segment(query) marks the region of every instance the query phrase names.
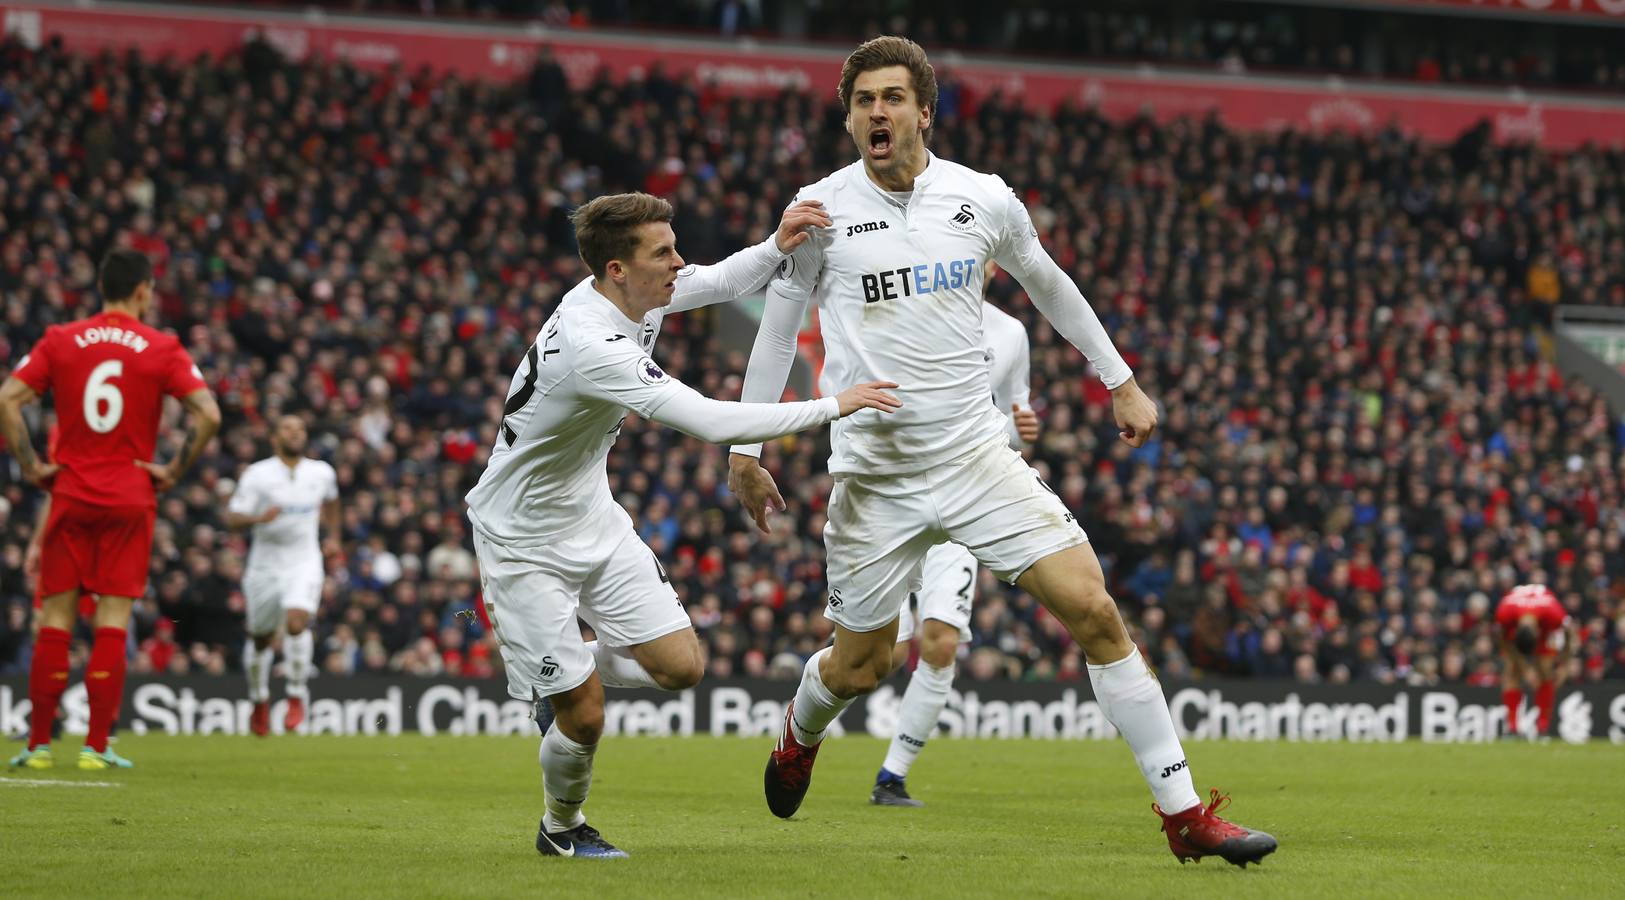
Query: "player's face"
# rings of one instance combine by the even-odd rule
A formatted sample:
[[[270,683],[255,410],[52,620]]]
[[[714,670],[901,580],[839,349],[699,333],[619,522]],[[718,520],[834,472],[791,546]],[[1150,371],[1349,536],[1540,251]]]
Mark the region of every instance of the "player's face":
[[[651,309],[668,305],[674,293],[677,274],[686,264],[676,250],[675,235],[669,223],[657,222],[638,226],[638,245],[628,260],[614,260],[609,267],[619,267],[621,278],[614,279],[622,282],[629,295],[638,303]]]
[[[892,66],[860,73],[853,82],[846,124],[868,168],[879,175],[923,164],[923,133],[929,128],[931,113],[920,106],[909,69],[903,66]]]
[[[305,451],[308,441],[306,428],[302,419],[291,416],[286,416],[278,421],[274,435],[275,450],[278,455],[302,455]]]

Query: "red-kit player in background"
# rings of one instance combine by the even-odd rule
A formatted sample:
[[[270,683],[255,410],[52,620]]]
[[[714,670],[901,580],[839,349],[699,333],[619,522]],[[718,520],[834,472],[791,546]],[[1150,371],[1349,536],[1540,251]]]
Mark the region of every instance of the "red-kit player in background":
[[[1552,719],[1556,689],[1562,685],[1564,664],[1577,645],[1568,614],[1554,594],[1546,586],[1532,584],[1516,587],[1500,600],[1495,616],[1500,632],[1503,661],[1503,701],[1506,707],[1508,734],[1519,734],[1518,712],[1522,702],[1522,688],[1535,683],[1535,700],[1538,711],[1536,736],[1547,734]]]
[[[50,508],[40,552],[38,585],[44,597],[30,675],[31,729],[28,749],[12,760],[12,765],[46,769],[54,764],[48,741],[59,701],[68,684],[70,636],[80,593],[97,594],[94,643],[84,678],[92,716],[78,766],[83,769],[129,768],[132,764],[107,748],[107,738],[121,702],[126,665],[126,632],[134,599],[145,595],[157,491],[169,489],[198,458],[219,427],[220,409],[179,339],[141,323],[153,300],[152,269],[146,257],[129,250],[114,250],[103,260],[97,280],[104,302],[102,313],[67,325],[52,326],[0,387],[0,429],[27,482],[50,489]],[[193,425],[181,456],[167,464],[152,463],[164,396],[180,397]],[[38,459],[21,408],[52,391],[61,441],[53,463]]]

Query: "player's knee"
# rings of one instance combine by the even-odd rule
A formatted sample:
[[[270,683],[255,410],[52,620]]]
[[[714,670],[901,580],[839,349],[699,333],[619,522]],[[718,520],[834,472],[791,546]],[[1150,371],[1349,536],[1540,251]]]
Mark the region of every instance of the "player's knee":
[[[683,662],[666,666],[660,671],[650,673],[660,688],[670,691],[679,691],[694,687],[703,679],[704,667],[699,655],[696,654]]]
[[[949,635],[932,635],[923,640],[921,646],[921,659],[935,668],[944,668],[954,664],[958,642],[958,634],[956,632]]]
[[[597,702],[584,701],[571,704],[566,708],[558,705],[555,698],[556,721],[559,728],[570,739],[582,744],[595,744],[601,739],[605,724],[603,703],[601,699]]]

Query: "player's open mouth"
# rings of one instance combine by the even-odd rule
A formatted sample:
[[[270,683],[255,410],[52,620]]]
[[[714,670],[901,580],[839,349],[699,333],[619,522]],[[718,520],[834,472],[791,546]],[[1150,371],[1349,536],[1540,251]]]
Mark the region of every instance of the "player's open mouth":
[[[890,153],[891,145],[891,134],[888,128],[878,128],[869,133],[869,145],[872,156],[883,157]]]

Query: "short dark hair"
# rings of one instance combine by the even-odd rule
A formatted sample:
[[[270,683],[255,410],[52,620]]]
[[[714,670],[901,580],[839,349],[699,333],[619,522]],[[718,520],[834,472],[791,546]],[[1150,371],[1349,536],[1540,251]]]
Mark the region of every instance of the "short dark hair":
[[[144,254],[128,249],[116,249],[106,254],[99,268],[98,285],[104,303],[125,301],[129,299],[140,285],[154,280],[151,262]]]
[[[641,225],[658,222],[671,222],[674,216],[672,205],[664,199],[640,192],[599,196],[580,207],[571,214],[580,256],[596,278],[603,278],[608,261],[628,258],[637,248],[636,229]]]
[[[894,66],[903,66],[910,71],[917,100],[921,106],[931,111],[933,122],[938,98],[938,89],[934,71],[923,48],[909,38],[897,36],[880,36],[865,42],[850,54],[843,64],[838,89],[838,98],[843,109],[849,112],[854,81],[861,73]]]
[[[1519,626],[1516,630],[1513,642],[1517,650],[1524,655],[1531,655],[1535,652],[1538,640],[1538,631],[1535,626],[1527,623]]]

